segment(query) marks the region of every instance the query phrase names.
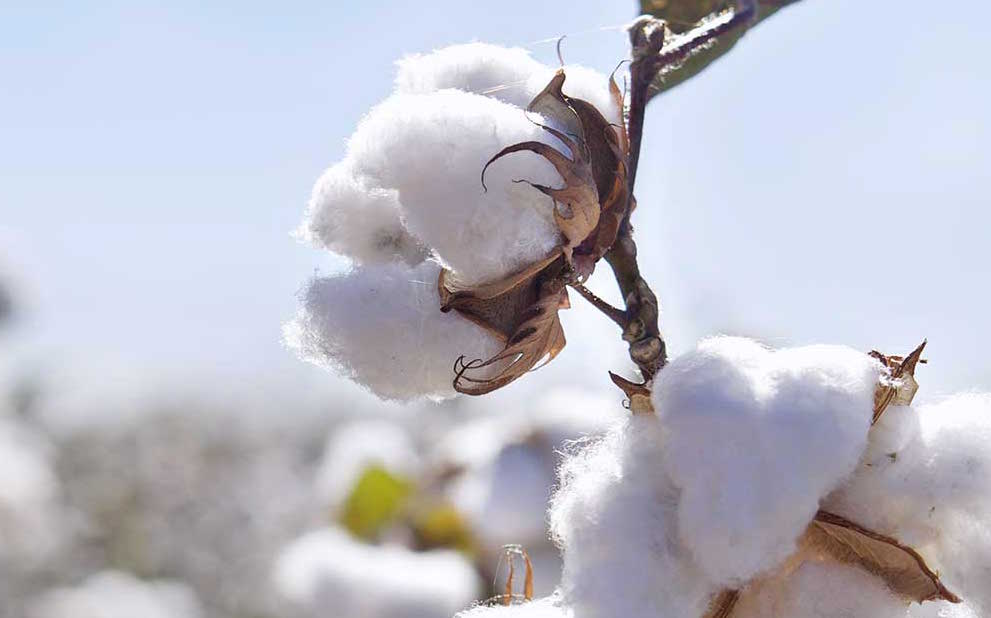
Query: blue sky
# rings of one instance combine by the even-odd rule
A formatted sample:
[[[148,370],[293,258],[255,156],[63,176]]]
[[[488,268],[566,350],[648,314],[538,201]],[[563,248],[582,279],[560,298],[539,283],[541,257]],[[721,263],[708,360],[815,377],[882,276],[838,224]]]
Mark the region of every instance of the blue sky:
[[[541,3],[506,0],[493,4],[465,2],[293,3],[106,2],[81,4],[5,3],[0,12],[0,257],[16,275],[29,308],[16,343],[33,362],[207,378],[221,374],[242,382],[333,383],[326,375],[295,360],[279,343],[280,323],[293,314],[296,290],[313,271],[341,268],[340,261],[290,240],[315,177],[342,155],[346,139],[366,109],[389,94],[395,58],[470,39],[527,47],[540,59],[554,64],[553,44],[541,41],[566,33],[565,59],[609,71],[626,53],[625,35],[616,27],[636,16],[631,2]],[[972,0],[937,9],[922,2],[805,0],[764,23],[707,72],[652,103],[648,113],[635,219],[644,269],[664,303],[663,327],[675,352],[705,335],[723,332],[752,335],[774,344],[832,342],[895,352],[929,337],[931,362],[922,380],[930,395],[973,387],[991,390],[989,259],[989,131],[991,41],[986,34],[991,6]],[[567,351],[545,371],[547,381],[573,382],[577,365],[594,385],[624,357],[611,326],[575,301]],[[527,393],[540,378],[533,375],[506,397]],[[592,282],[606,295],[614,293],[605,277]]]

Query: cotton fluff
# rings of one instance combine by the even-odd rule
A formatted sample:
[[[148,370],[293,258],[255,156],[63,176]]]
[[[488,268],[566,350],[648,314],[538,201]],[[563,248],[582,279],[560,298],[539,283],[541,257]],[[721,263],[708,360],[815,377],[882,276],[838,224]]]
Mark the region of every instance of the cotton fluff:
[[[199,618],[204,615],[201,606],[192,591],[184,584],[165,580],[143,581],[129,574],[116,571],[105,571],[94,575],[76,587],[55,589],[41,596],[27,613],[31,618]]]
[[[764,581],[744,590],[732,614],[733,618],[908,618],[909,606],[905,601],[892,595],[880,579],[871,576],[861,569],[837,563],[805,563],[786,577]]]
[[[308,533],[290,544],[278,558],[273,575],[277,589],[307,617],[336,616],[342,618],[434,618],[451,615],[468,606],[477,598],[480,588],[476,573],[469,562],[456,552],[445,550],[416,553],[399,546],[390,545],[377,547],[360,543],[340,529],[326,528]]]
[[[963,394],[932,404],[888,409],[872,432],[872,444],[855,475],[825,501],[825,507],[861,524],[914,546],[939,573],[945,584],[964,599],[980,615],[991,615],[991,514],[991,394]]]
[[[405,228],[400,218],[399,203],[395,191],[370,185],[368,179],[356,175],[349,160],[345,160],[326,170],[314,186],[304,221],[296,233],[297,237],[314,245],[351,258],[358,263],[377,263],[401,261],[414,266],[425,259],[426,251]]]
[[[396,92],[422,94],[445,89],[456,89],[489,96],[524,109],[547,85],[557,70],[533,59],[527,50],[520,48],[509,48],[477,42],[446,47],[427,54],[419,54],[408,56],[397,63]],[[582,99],[594,105],[611,123],[620,123],[621,114],[608,89],[608,78],[597,71],[578,65],[563,66],[567,77],[562,90],[566,95]]]
[[[382,187],[397,190],[407,228],[433,250],[441,260],[467,282],[478,283],[498,279],[547,256],[559,243],[559,233],[553,220],[552,199],[524,183],[514,183],[518,178],[545,185],[561,186],[562,180],[549,162],[530,152],[515,153],[492,164],[486,174],[487,192],[481,184],[481,173],[487,162],[504,147],[524,141],[557,142],[519,108],[488,97],[457,90],[444,90],[422,95],[396,94],[372,110],[359,126],[348,147],[357,171]]]
[[[456,618],[570,618],[574,615],[572,611],[560,603],[560,599],[555,596],[549,596],[525,603],[507,606],[501,605],[479,605],[456,615]]]
[[[341,506],[364,471],[373,466],[381,467],[395,475],[407,477],[416,475],[420,465],[419,456],[408,433],[396,423],[383,419],[363,420],[349,422],[335,429],[327,439],[316,480],[317,492],[326,507],[335,510]]]
[[[12,420],[0,418],[0,568],[7,561],[16,562],[38,557],[53,546],[54,540],[52,530],[57,523],[58,493],[58,481],[51,466],[47,445],[36,435]]]
[[[658,417],[651,415],[630,418],[601,439],[587,442],[568,456],[561,467],[561,486],[553,498],[550,513],[551,530],[563,553],[562,601],[583,618],[611,618],[617,616],[628,618],[697,618],[703,614],[711,597],[718,589],[695,564],[678,539],[677,518],[679,492],[663,469],[661,455],[665,445]]]
[[[762,572],[770,570],[795,551],[795,542],[819,508],[819,501],[853,471],[865,447],[880,365],[866,354],[844,347],[814,346],[773,351],[745,338],[718,337],[701,341],[697,349],[676,359],[661,372],[655,385],[653,402],[669,439],[662,453],[664,465],[680,495],[677,511],[678,535],[705,573],[720,585],[739,585]]]
[[[438,398],[453,396],[453,364],[462,353],[469,359],[490,357],[501,349],[500,341],[480,327],[453,312],[441,313],[437,286],[440,267],[431,261],[414,267],[397,263],[361,266],[346,274],[314,279],[302,295],[302,308],[285,329],[285,340],[304,360],[336,369],[381,397],[388,399],[408,400],[423,396]]]

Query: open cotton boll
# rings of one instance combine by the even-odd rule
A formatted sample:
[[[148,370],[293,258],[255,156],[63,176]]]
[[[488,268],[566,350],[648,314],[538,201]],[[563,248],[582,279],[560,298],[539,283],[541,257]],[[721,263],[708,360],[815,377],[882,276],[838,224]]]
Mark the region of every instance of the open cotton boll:
[[[521,48],[511,48],[477,42],[441,48],[430,53],[410,55],[397,62],[398,71],[395,81],[396,93],[423,94],[445,89],[457,89],[478,94],[484,94],[522,108],[527,106],[535,93],[528,87],[530,78],[537,73],[546,73],[548,67],[530,57],[530,52]]]
[[[355,174],[350,161],[344,160],[325,171],[314,186],[303,223],[296,232],[297,237],[314,245],[353,259],[359,263],[376,263],[402,261],[415,266],[426,258],[426,251],[405,228],[400,217],[399,203],[395,191],[371,186],[367,180]]]
[[[285,328],[285,340],[304,360],[336,369],[382,398],[408,400],[423,397],[441,398],[453,396],[453,364],[462,353],[469,359],[491,357],[503,347],[499,340],[480,327],[454,312],[442,314],[437,288],[440,267],[431,261],[414,267],[398,264],[360,266],[345,275],[313,279],[303,294],[301,311]]]
[[[446,550],[416,553],[398,545],[373,546],[360,543],[340,529],[326,528],[308,533],[290,544],[279,556],[273,574],[275,585],[279,592],[307,617],[335,616],[341,618],[434,618],[451,615],[473,603],[480,590],[480,583],[472,566],[458,553]]]
[[[456,618],[571,618],[574,614],[570,609],[562,605],[559,598],[554,596],[537,599],[531,602],[508,606],[498,605],[480,605],[456,615]]]
[[[479,179],[486,163],[505,146],[532,140],[553,144],[554,140],[519,108],[488,97],[455,90],[444,90],[424,95],[394,95],[372,110],[359,126],[348,147],[357,171],[385,188],[397,190],[407,228],[468,284],[494,281],[546,257],[558,246],[560,234],[553,220],[553,200],[531,187],[513,180],[523,179],[544,185],[562,186],[561,178],[548,161],[530,152],[515,153],[492,164],[486,174],[486,192]]]
[[[906,602],[893,596],[880,578],[872,577],[861,569],[837,563],[805,563],[787,577],[762,582],[754,588],[744,590],[732,613],[733,618],[907,618],[909,608]]]
[[[317,492],[326,508],[336,509],[342,505],[365,470],[373,466],[381,467],[393,475],[404,478],[414,477],[419,473],[420,458],[408,433],[396,423],[383,419],[354,420],[336,428],[327,439],[316,480]]]
[[[583,618],[657,618],[697,618],[706,611],[710,598],[719,591],[693,563],[690,555],[679,543],[676,531],[678,493],[661,466],[661,452],[664,448],[660,424],[654,415],[632,417],[600,440],[588,442],[569,456],[561,466],[561,486],[554,496],[550,512],[551,530],[563,553],[562,591],[564,602]]]
[[[795,551],[795,542],[819,508],[819,500],[854,470],[865,447],[873,406],[873,396],[881,366],[867,355],[852,349],[834,346],[814,346],[773,351],[749,340],[723,336],[702,341],[696,350],[674,360],[658,377],[652,400],[669,437],[662,460],[681,496],[677,514],[679,537],[692,552],[702,569],[720,585],[739,585],[758,573],[771,569]]]
[[[917,548],[950,588],[962,597],[982,616],[991,610],[991,531],[991,395],[966,394],[956,396],[935,404],[889,409],[872,431],[905,432],[891,427],[904,426],[915,429],[915,435],[900,448],[864,461],[855,475],[824,502],[825,507],[865,526],[896,538]]]
[[[55,589],[45,594],[34,603],[28,613],[31,618],[198,618],[204,615],[198,600],[189,587],[181,583],[166,580],[142,581],[129,574],[116,571],[105,571],[94,575],[76,587]]]

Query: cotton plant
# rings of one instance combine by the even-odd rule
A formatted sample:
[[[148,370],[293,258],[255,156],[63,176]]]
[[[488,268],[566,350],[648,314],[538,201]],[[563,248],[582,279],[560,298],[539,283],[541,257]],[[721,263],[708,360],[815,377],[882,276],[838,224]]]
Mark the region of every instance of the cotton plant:
[[[286,327],[286,341],[306,360],[335,369],[383,398],[401,400],[489,394],[551,361],[566,347],[560,315],[575,292],[619,327],[638,375],[632,379],[611,372],[611,381],[622,390],[629,413],[603,436],[574,443],[562,463],[548,513],[551,535],[563,557],[560,583],[551,595],[534,600],[533,563],[523,547],[508,545],[507,564],[524,563],[525,576],[507,576],[505,591],[458,616],[690,618],[901,616],[982,616],[991,613],[991,496],[987,483],[991,466],[991,396],[972,394],[929,406],[913,404],[924,343],[903,356],[826,345],[774,350],[748,339],[714,336],[670,362],[658,324],[659,303],[640,270],[631,220],[646,104],[727,52],[745,31],[787,2],[748,0],[711,14],[713,2],[645,2],[655,12],[628,27],[632,49],[625,89],[614,77],[563,64],[557,70],[537,63],[523,51],[474,43],[401,60],[394,93],[362,119],[342,159],[319,179],[298,236],[350,259],[350,271],[309,281],[301,295],[301,311]],[[604,261],[616,278],[624,306],[612,306],[585,286]],[[511,518],[487,506],[484,477],[462,490],[487,518]],[[517,455],[501,462],[519,476],[517,498],[533,494],[524,476],[540,476]],[[531,527],[503,527],[503,533],[528,537]]]

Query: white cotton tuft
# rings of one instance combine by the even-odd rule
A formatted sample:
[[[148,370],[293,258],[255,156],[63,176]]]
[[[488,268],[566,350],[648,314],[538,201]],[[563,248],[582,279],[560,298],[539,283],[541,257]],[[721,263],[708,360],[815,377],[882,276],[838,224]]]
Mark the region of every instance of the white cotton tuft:
[[[732,614],[733,618],[906,618],[909,610],[908,604],[890,593],[881,579],[870,575],[861,569],[837,563],[805,563],[784,579],[771,579],[743,592]]]
[[[442,313],[437,288],[440,267],[430,261],[415,267],[399,264],[361,266],[346,274],[312,280],[302,297],[302,307],[296,318],[285,327],[285,341],[305,360],[335,369],[385,399],[409,400],[421,397],[443,398],[453,396],[454,362],[463,353],[468,359],[489,358],[502,348],[502,344],[485,330],[454,312]]]
[[[845,347],[815,346],[773,351],[747,339],[720,337],[701,341],[697,350],[676,359],[660,373],[654,388],[654,405],[669,437],[663,456],[664,465],[681,494],[677,510],[678,534],[704,571],[720,585],[737,585],[776,566],[795,550],[795,542],[817,511],[820,499],[854,470],[866,444],[880,365],[865,354]]]
[[[308,533],[290,544],[278,558],[273,575],[276,588],[307,617],[330,616],[372,618],[433,618],[449,616],[468,606],[476,599],[480,589],[478,578],[471,564],[459,554],[453,551],[439,550],[417,553],[396,545],[374,546],[361,543],[339,529],[325,528]]]
[[[199,618],[205,614],[190,587],[180,583],[165,580],[143,581],[129,574],[116,571],[105,571],[92,576],[77,587],[55,589],[42,595],[32,606],[27,614],[32,618]]]
[[[719,590],[693,563],[690,555],[680,545],[676,529],[678,493],[661,465],[661,453],[664,448],[661,426],[656,416],[635,416],[614,429],[603,439],[587,443],[567,458],[561,466],[561,486],[554,496],[550,512],[551,530],[563,553],[562,593],[564,602],[583,618],[610,618],[616,616],[627,618],[696,618],[703,614],[711,597]]]
[[[980,615],[991,614],[991,493],[991,394],[962,394],[931,405],[889,408],[872,432],[883,430],[878,439],[885,441],[884,448],[866,454],[856,474],[826,500],[825,507],[865,526],[896,538],[916,548],[951,590],[960,596]],[[901,436],[896,440],[891,438],[892,433]]]
[[[424,94],[446,89],[456,89],[489,96],[524,109],[534,96],[529,83],[534,75],[546,73],[548,67],[533,59],[527,50],[520,48],[509,48],[477,42],[450,46],[429,53],[408,56],[397,62],[396,93]]]
[[[415,477],[419,471],[420,459],[410,436],[400,425],[384,419],[362,419],[348,422],[336,428],[327,439],[316,480],[316,491],[323,506],[336,511],[352,492],[356,483],[367,469],[374,466],[384,469],[393,475],[403,478]]]
[[[53,532],[58,524],[58,483],[49,456],[48,445],[36,435],[16,423],[0,418],[0,569],[6,561],[16,563],[39,557],[54,546]]]
[[[426,251],[406,229],[401,221],[399,203],[395,191],[372,186],[367,179],[355,174],[350,161],[345,160],[329,168],[315,183],[304,221],[296,233],[297,237],[314,245],[353,259],[357,262],[373,264],[394,261],[402,261],[412,265],[422,262],[426,256]]]
[[[479,605],[456,615],[456,618],[571,618],[574,614],[570,609],[562,605],[558,596],[551,596],[528,602],[509,606],[497,605]]]
[[[384,188],[397,190],[407,228],[466,282],[477,283],[499,279],[549,255],[561,238],[553,219],[553,200],[527,184],[512,182],[519,179],[551,186],[562,186],[561,178],[548,161],[531,152],[513,153],[492,164],[486,172],[487,191],[482,187],[481,174],[487,162],[504,147],[524,141],[538,141],[551,144],[555,141],[519,108],[488,97],[455,90],[445,90],[423,95],[394,95],[372,110],[362,122],[348,147],[358,173],[367,176]]]

